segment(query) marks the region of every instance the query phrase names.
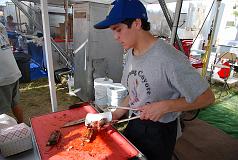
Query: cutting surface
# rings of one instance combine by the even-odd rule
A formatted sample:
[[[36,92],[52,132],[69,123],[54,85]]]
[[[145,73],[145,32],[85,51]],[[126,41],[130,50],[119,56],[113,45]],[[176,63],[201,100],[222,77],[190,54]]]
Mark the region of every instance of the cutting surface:
[[[96,113],[93,107],[89,106],[82,106],[84,107],[58,112],[56,112],[45,115],[34,117],[31,120],[32,127],[36,142],[42,160],[122,160],[131,158],[138,155],[139,151],[134,147],[122,136],[111,126],[105,128],[100,131],[93,137],[91,142],[82,144],[84,136],[86,132],[86,128],[82,122],[82,124],[69,127],[65,128],[59,128],[67,122],[73,121],[85,117],[87,113]],[[53,146],[46,146],[48,139],[50,135],[54,130],[60,130],[62,136],[57,145]]]

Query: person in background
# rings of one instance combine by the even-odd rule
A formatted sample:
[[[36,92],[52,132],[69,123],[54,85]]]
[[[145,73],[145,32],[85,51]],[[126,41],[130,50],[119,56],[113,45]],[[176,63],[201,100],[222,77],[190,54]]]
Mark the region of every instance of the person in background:
[[[94,25],[95,29],[103,29],[110,28],[115,38],[127,52],[126,64],[125,64],[121,82],[128,90],[129,94],[123,105],[138,109],[140,111],[133,111],[132,116],[140,115],[140,119],[130,120],[126,128],[124,134],[149,160],[170,160],[175,146],[177,134],[178,119],[180,112],[185,111],[194,110],[205,107],[214,102],[214,95],[208,84],[191,65],[186,56],[171,45],[161,39],[156,38],[149,32],[150,28],[150,24],[148,21],[146,9],[142,3],[138,0],[117,0],[112,3],[114,5],[106,19]],[[112,114],[112,119],[117,120],[127,113],[127,110],[117,109]]]
[[[27,24],[25,23],[17,23],[13,22],[13,16],[9,15],[8,17],[7,15],[6,29],[6,30],[10,32],[14,32],[18,30],[17,26],[20,25]]]
[[[4,26],[0,23],[0,114],[8,112],[11,109],[19,124],[23,122],[23,112],[21,108],[18,103],[19,103],[20,94],[19,87],[19,78],[21,77],[21,73],[18,67],[11,48],[6,34],[6,30]]]
[[[4,26],[5,24],[5,17],[2,15],[0,15],[0,24],[1,22]]]
[[[0,27],[1,33],[5,36],[7,36],[7,32],[4,25],[0,22]]]

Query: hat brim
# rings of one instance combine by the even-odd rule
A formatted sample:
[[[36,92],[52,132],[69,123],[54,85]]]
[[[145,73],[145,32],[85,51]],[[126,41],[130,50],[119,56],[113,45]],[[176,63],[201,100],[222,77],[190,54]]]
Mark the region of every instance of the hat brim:
[[[112,25],[120,23],[124,20],[120,19],[111,19],[107,17],[106,19],[94,25],[94,28],[97,29],[106,29],[110,27]]]

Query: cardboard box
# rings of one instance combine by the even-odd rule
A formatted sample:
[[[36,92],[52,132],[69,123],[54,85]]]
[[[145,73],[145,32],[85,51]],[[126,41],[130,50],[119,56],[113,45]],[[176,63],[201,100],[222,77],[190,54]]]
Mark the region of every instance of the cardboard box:
[[[31,132],[30,127],[23,123],[22,123],[20,124],[19,124],[0,130],[0,148],[1,154],[5,157],[12,155],[28,150],[32,148],[32,143]]]

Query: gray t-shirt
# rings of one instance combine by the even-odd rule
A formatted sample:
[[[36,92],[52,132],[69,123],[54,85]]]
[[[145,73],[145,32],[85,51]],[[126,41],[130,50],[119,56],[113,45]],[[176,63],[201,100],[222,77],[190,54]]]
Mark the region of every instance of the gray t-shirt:
[[[172,99],[176,99],[184,97],[188,103],[192,103],[199,96],[205,91],[207,90],[209,85],[191,65],[189,61],[185,55],[164,41],[159,38],[155,43],[144,55],[140,56],[133,56],[132,49],[128,51],[125,65],[122,78],[122,83],[128,90],[130,99],[129,100],[129,105],[132,107],[138,107],[154,102],[158,102],[164,100]],[[173,113],[168,113],[161,118],[160,121],[166,123],[174,120],[178,117],[180,113],[176,112],[171,112]]]
[[[7,47],[9,48],[3,48],[5,49],[0,48],[0,86],[8,85],[11,84],[15,82],[21,77],[21,73],[18,67],[12,51],[11,48]],[[6,35],[3,35],[1,32],[0,35],[0,46],[6,45],[6,43],[8,43],[6,39]]]

